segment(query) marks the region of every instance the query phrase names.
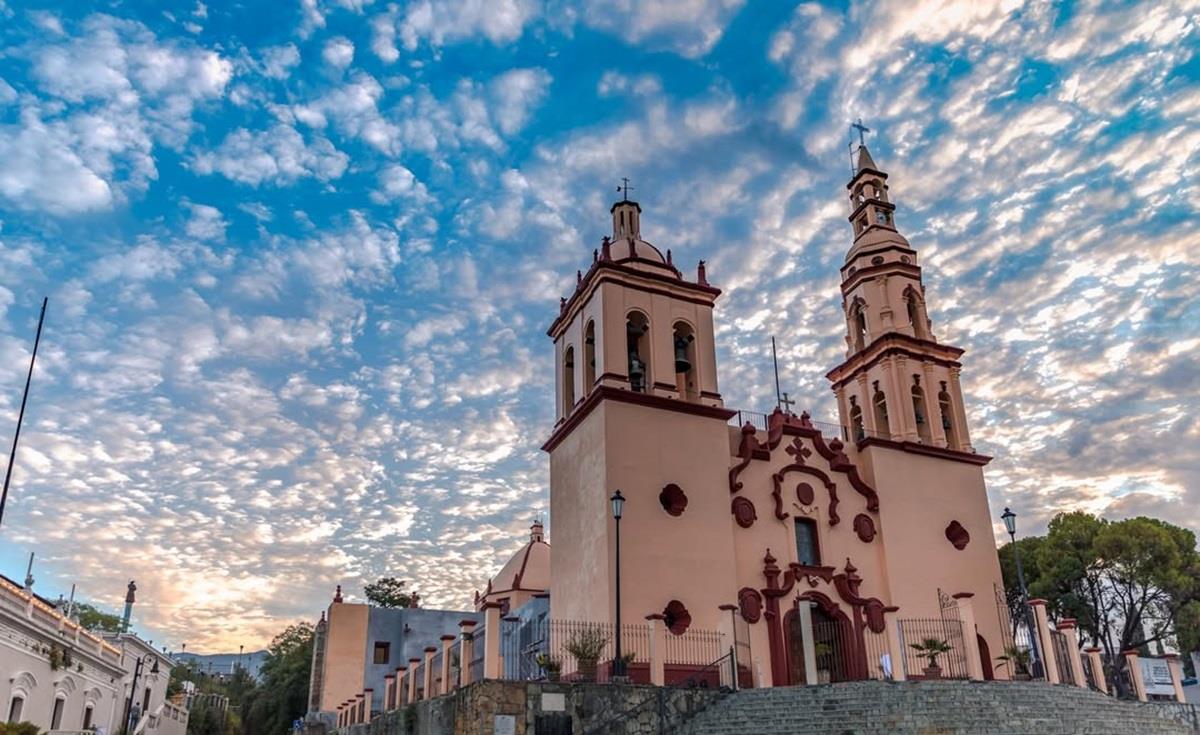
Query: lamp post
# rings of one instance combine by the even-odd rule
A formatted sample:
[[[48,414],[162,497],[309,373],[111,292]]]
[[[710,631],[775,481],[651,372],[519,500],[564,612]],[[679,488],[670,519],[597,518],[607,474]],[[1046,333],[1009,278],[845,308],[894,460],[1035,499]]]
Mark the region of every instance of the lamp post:
[[[1016,523],[1016,515],[1010,508],[1006,507],[1001,517],[1012,543],[1022,603],[1022,616],[1030,633],[1031,667],[1035,675],[1040,675],[1040,659],[1037,642],[1038,634],[1035,626],[1030,618],[1028,593],[1025,582],[1018,544],[1015,539]]]
[[[133,703],[137,688],[139,678],[146,658],[153,654],[144,654],[136,660],[134,674],[131,682],[129,696],[126,703],[124,718],[124,733],[131,733],[136,724],[130,722],[133,711]],[[153,664],[149,673],[156,676],[160,671],[159,669],[157,656],[155,656]]]
[[[619,488],[610,499],[612,514],[615,522],[615,659],[613,666],[614,676],[625,676],[625,669],[622,651],[621,604],[620,525],[625,499]]]

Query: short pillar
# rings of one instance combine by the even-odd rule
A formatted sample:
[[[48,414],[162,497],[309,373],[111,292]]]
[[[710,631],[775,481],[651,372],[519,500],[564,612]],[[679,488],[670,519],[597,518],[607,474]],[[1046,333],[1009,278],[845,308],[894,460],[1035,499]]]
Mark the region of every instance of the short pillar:
[[[500,679],[502,675],[502,666],[500,658],[501,648],[501,604],[494,602],[484,603],[485,625],[484,656],[484,665],[483,678],[488,679]]]
[[[462,637],[460,656],[460,686],[465,687],[471,683],[471,677],[470,664],[473,658],[474,650],[474,630],[477,623],[473,620],[462,620],[459,624]]]
[[[1077,686],[1084,688],[1088,686],[1084,673],[1079,649],[1078,632],[1075,619],[1067,618],[1059,622],[1058,629],[1066,637],[1072,676]]]
[[[401,666],[396,668],[395,682],[393,696],[393,700],[394,708],[398,709],[405,705],[405,681],[406,667]]]
[[[900,627],[898,619],[894,618],[886,623],[886,632],[890,658],[891,678],[895,681],[906,681],[905,662],[905,652],[900,639]]]
[[[440,669],[440,673],[442,685],[439,694],[446,694],[450,692],[454,689],[454,684],[450,680],[451,658],[451,650],[456,637],[452,635],[444,635],[440,638],[442,650],[442,656]]]
[[[365,698],[365,694],[360,694],[357,696],[356,713],[356,724],[364,723],[366,720],[364,712]]]
[[[1129,649],[1122,652],[1129,675],[1129,679],[1133,687],[1135,696],[1139,701],[1144,702],[1148,701],[1137,649]]]
[[[371,687],[364,690],[364,722],[370,722],[373,713],[374,701],[374,691]]]
[[[429,646],[424,649],[424,657],[423,666],[424,676],[423,680],[424,698],[430,699],[436,696],[433,685],[434,678],[433,663],[433,658],[437,651],[437,647]]]
[[[956,602],[961,626],[961,632],[968,676],[971,680],[980,681],[984,680],[982,662],[978,643],[976,619],[973,604],[973,593],[967,592],[960,592],[952,596]]]
[[[1033,612],[1035,628],[1035,633],[1037,637],[1039,652],[1041,656],[1047,682],[1053,684],[1058,684],[1061,680],[1059,674],[1050,631],[1045,599],[1031,599],[1029,604]]]
[[[645,616],[650,626],[650,683],[657,686],[665,686],[665,658],[666,636],[665,616],[657,613]]]
[[[1186,699],[1183,688],[1183,671],[1182,664],[1177,655],[1172,653],[1167,653],[1163,657],[1168,666],[1174,690],[1176,701],[1180,703],[1186,703]]]
[[[410,704],[418,701],[417,688],[420,660],[419,658],[410,658],[408,669],[408,701]]]
[[[800,622],[804,655],[805,680],[807,685],[815,685],[819,683],[817,670],[811,612],[812,602],[807,600],[799,600],[797,604],[797,611]]]
[[[1094,686],[1101,692],[1105,694],[1109,693],[1100,647],[1090,647],[1085,650],[1085,655],[1088,657]]]

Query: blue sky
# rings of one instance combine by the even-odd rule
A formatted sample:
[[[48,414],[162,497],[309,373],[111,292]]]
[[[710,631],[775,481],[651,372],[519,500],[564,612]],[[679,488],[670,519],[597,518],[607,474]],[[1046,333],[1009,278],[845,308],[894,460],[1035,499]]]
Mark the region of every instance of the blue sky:
[[[784,387],[819,419],[835,420],[825,373],[844,351],[836,270],[850,242],[844,201],[849,120],[864,118],[875,158],[890,173],[899,227],[922,254],[935,333],[967,350],[963,378],[975,447],[997,457],[986,471],[994,510],[1011,504],[1034,531],[1058,510],[1081,508],[1116,518],[1145,512],[1200,530],[1200,306],[1200,194],[1196,179],[1200,145],[1200,3],[962,1],[802,4],[732,0],[468,0],[53,4],[0,0],[0,411],[0,448],[7,454],[41,296],[51,297],[45,336],[0,548],[0,568],[18,578],[29,550],[39,553],[38,590],[54,595],[79,581],[82,597],[118,609],[128,578],[139,580],[138,621],[148,637],[198,650],[260,645],[288,621],[314,618],[338,582],[360,595],[362,582],[386,574],[414,580],[429,605],[461,606],[523,540],[531,517],[548,506],[547,457],[539,450],[553,419],[552,346],[543,332],[604,233],[619,177],[629,176],[644,210],[643,235],[684,264],[707,259],[709,279],[725,290],[718,308],[720,386],[729,406],[761,410],[771,405],[770,336],[778,337]]]

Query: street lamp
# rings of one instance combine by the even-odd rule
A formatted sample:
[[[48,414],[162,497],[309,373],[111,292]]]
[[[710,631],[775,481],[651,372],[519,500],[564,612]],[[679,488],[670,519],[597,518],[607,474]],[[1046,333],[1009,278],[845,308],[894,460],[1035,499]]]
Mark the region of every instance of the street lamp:
[[[620,521],[622,517],[625,500],[619,488],[610,499],[611,503],[612,516],[615,522],[615,634],[615,660],[613,666],[614,676],[625,676],[625,670],[621,642],[621,596],[620,533]]]
[[[1018,544],[1015,539],[1016,525],[1016,515],[1010,508],[1006,507],[1001,517],[1012,543],[1022,601],[1022,616],[1030,633],[1030,643],[1031,667],[1035,674],[1040,674],[1040,660],[1037,643],[1037,630],[1030,618],[1028,593],[1025,582]]]
[[[137,723],[130,723],[133,712],[133,701],[136,694],[138,683],[144,664],[146,658],[153,655],[148,653],[142,655],[136,660],[134,674],[131,682],[129,696],[127,699],[124,717],[124,733],[130,733]],[[152,675],[156,675],[160,673],[157,656],[154,656],[152,666],[149,673]]]

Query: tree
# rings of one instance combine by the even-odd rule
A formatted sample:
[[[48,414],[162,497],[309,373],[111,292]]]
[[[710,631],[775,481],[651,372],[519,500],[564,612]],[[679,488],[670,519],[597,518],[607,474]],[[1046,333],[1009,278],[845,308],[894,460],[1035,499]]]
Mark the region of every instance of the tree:
[[[80,602],[74,605],[74,613],[77,614],[80,625],[86,629],[95,632],[121,632],[121,618],[115,615],[104,612],[89,604]]]
[[[413,608],[417,606],[418,596],[415,592],[405,592],[406,582],[392,577],[383,577],[375,582],[365,585],[364,590],[365,595],[369,602],[379,607],[390,608]]]
[[[261,684],[246,696],[241,712],[244,735],[284,735],[290,731],[293,721],[303,716],[307,710],[314,629],[308,622],[290,626],[273,640],[260,670]]]

